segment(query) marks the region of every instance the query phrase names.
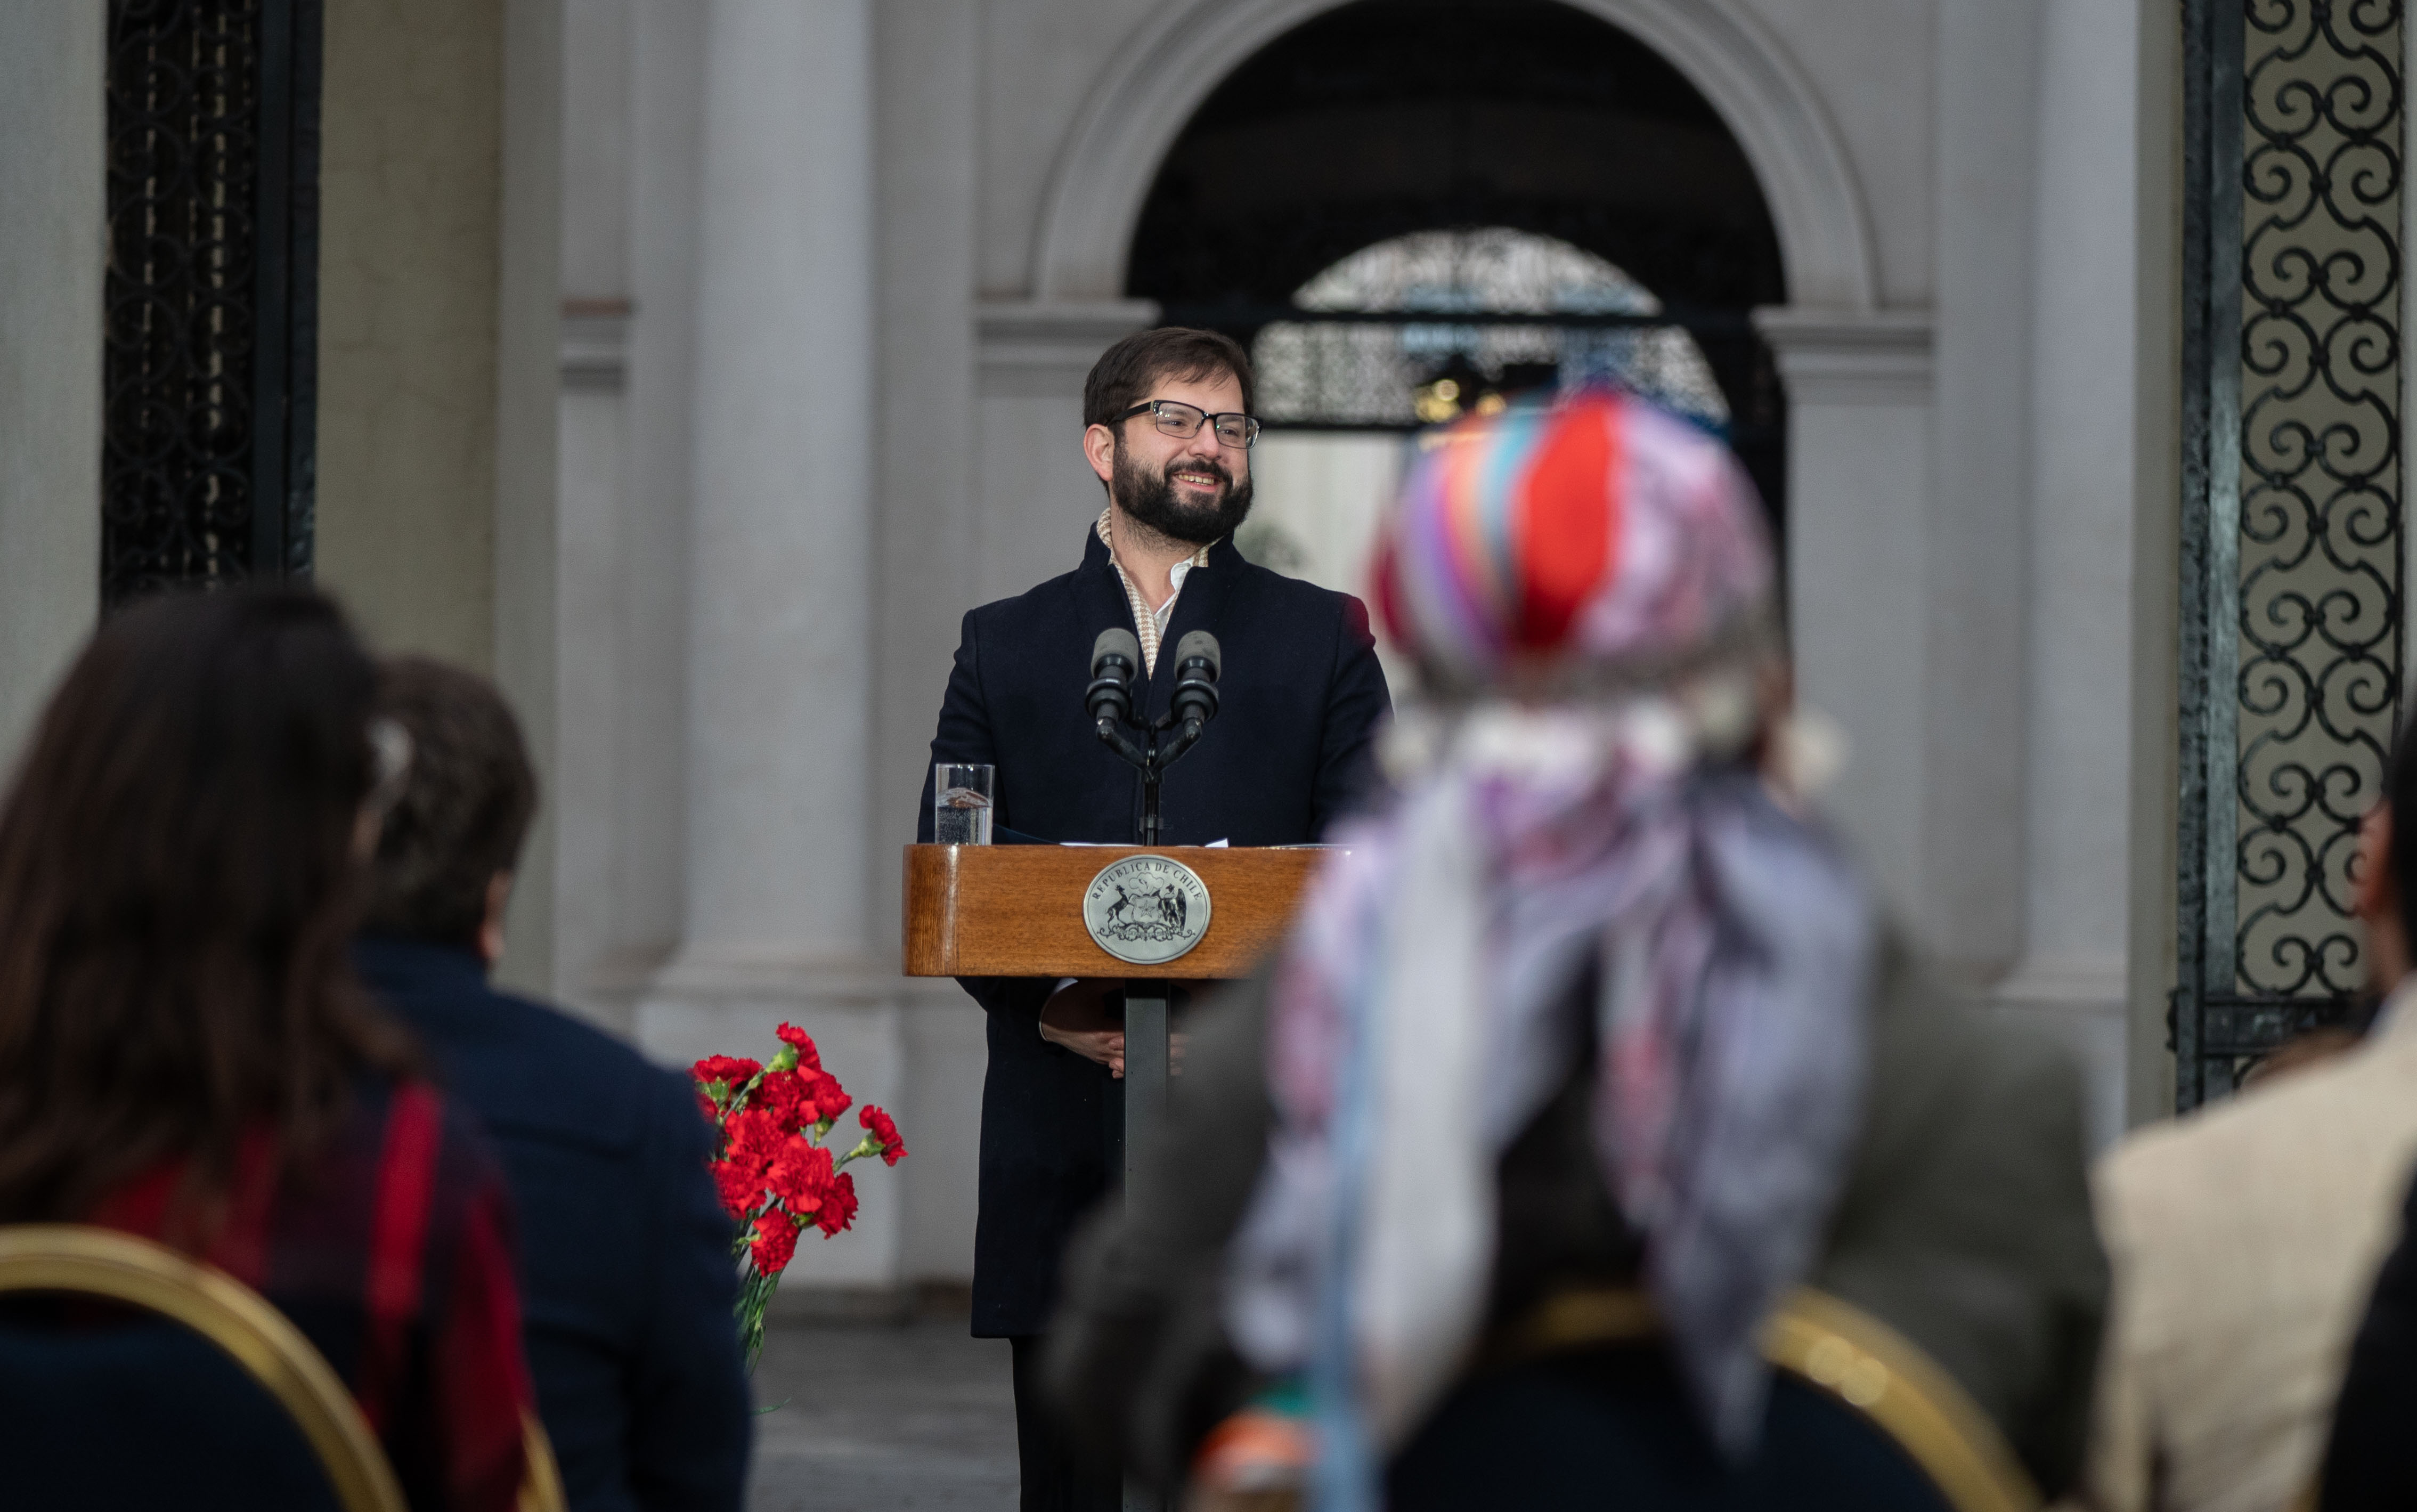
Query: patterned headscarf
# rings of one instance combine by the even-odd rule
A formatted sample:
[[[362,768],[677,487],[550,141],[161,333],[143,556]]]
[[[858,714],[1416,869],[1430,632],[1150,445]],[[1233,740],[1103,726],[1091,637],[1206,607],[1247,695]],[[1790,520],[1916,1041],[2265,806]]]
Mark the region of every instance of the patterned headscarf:
[[[1463,422],[1426,439],[1380,541],[1375,597],[1392,636],[1418,659],[1445,710],[1427,731],[1396,730],[1393,754],[1416,769],[1391,812],[1342,830],[1277,969],[1269,1055],[1279,1124],[1227,1275],[1226,1321],[1244,1356],[1266,1371],[1307,1373],[1319,1447],[1318,1504],[1330,1512],[1374,1506],[1377,1468],[1450,1385],[1484,1321],[1500,1154],[1570,1076],[1587,1033],[1573,991],[1591,955],[1599,962],[1593,1144],[1608,1186],[1644,1245],[1647,1280],[1701,1415],[1727,1452],[1752,1448],[1768,1385],[1756,1334],[1770,1306],[1806,1272],[1841,1181],[1860,1107],[1871,919],[1858,878],[1823,836],[1780,805],[1742,757],[1759,731],[1757,682],[1777,657],[1772,559],[1751,484],[1717,440],[1632,395],[1594,390],[1558,405]]]

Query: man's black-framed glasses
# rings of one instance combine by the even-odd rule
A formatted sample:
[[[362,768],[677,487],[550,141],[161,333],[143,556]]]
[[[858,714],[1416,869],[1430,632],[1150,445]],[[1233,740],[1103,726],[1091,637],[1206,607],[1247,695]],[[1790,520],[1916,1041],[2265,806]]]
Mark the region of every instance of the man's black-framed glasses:
[[[1183,440],[1195,436],[1204,423],[1209,425],[1219,444],[1229,448],[1249,450],[1261,432],[1259,420],[1239,412],[1208,413],[1194,405],[1173,400],[1149,400],[1134,405],[1117,417],[1118,422],[1148,411],[1153,415],[1155,426],[1163,434]]]

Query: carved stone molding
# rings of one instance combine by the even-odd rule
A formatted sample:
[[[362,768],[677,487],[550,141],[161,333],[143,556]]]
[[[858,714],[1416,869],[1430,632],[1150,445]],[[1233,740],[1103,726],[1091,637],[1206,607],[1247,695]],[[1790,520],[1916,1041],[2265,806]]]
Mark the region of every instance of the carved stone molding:
[[[1087,99],[1053,174],[1038,231],[1033,288],[1042,300],[1102,298],[1121,291],[1131,234],[1160,162],[1190,117],[1222,79],[1254,52],[1342,0],[1195,0],[1165,8],[1121,50]],[[1786,50],[1739,0],[1564,0],[1636,37],[1684,73],[1720,113],[1756,169],[1778,228],[1795,300],[1867,311],[1877,303],[1877,269],[1868,216],[1845,147],[1811,84]]]

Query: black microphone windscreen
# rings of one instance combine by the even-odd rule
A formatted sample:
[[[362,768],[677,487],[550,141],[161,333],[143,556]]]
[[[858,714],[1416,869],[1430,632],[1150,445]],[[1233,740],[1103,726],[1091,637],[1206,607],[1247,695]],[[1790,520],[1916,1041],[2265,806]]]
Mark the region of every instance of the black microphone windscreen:
[[[1178,642],[1176,649],[1178,668],[1196,656],[1207,663],[1208,675],[1213,681],[1222,677],[1222,650],[1216,636],[1206,631],[1196,630],[1186,634]]]
[[[1143,664],[1139,642],[1132,633],[1118,627],[1113,627],[1102,632],[1095,640],[1090,664],[1092,678],[1102,676],[1103,664],[1111,655],[1123,657],[1130,677],[1137,677]]]

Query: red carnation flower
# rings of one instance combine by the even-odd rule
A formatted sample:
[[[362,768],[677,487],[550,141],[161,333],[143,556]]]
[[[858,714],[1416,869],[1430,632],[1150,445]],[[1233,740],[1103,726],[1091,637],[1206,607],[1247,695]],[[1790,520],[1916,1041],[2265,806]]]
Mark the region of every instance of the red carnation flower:
[[[819,1071],[821,1063],[814,1042],[805,1031],[793,1025],[784,1022],[778,1027],[777,1035],[783,1042],[796,1048],[799,1066]]]
[[[708,1084],[719,1081],[735,1092],[762,1069],[760,1062],[749,1059],[718,1055],[696,1061],[692,1067],[692,1075],[699,1084]]]
[[[858,1200],[852,1176],[844,1172],[837,1175],[813,1219],[827,1238],[850,1228],[858,1208]]]
[[[762,1108],[751,1107],[730,1118],[725,1127],[726,1140],[724,1157],[747,1168],[751,1173],[759,1173],[766,1169],[779,1153],[784,1133],[771,1115]]]
[[[755,1271],[760,1275],[776,1275],[783,1270],[793,1258],[798,1231],[798,1224],[785,1214],[771,1212],[757,1216],[754,1225],[756,1236],[750,1244],[750,1254]]]
[[[820,1118],[835,1121],[853,1105],[853,1100],[836,1077],[819,1069],[808,1070],[801,1068],[798,1075],[806,1080]]]
[[[770,1167],[766,1185],[794,1213],[801,1215],[814,1212],[825,1202],[834,1184],[834,1163],[829,1151],[801,1137],[792,1137]]]
[[[877,1106],[868,1105],[859,1111],[859,1120],[860,1125],[874,1135],[882,1146],[882,1157],[886,1165],[892,1166],[908,1154],[893,1119]]]
[[[823,1115],[812,1078],[821,1073],[787,1072],[768,1076],[758,1089],[753,1101],[771,1116],[784,1132],[795,1132],[816,1123]]]
[[[728,1160],[714,1161],[708,1168],[723,1208],[735,1218],[744,1220],[761,1204],[766,1185],[763,1172]]]

